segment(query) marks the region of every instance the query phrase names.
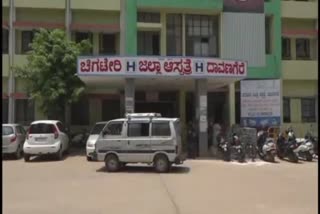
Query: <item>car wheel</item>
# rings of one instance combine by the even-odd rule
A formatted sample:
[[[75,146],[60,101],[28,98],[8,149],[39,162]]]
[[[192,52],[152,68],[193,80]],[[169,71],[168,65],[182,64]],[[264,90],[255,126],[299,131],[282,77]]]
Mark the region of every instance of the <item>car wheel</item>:
[[[112,154],[111,154],[107,156],[105,160],[105,164],[107,171],[112,172],[116,172],[120,167],[120,163],[117,156]]]
[[[19,160],[22,156],[22,151],[23,153],[21,146],[22,145],[18,145],[18,146],[17,150],[14,154],[15,159]]]
[[[56,153],[56,157],[58,160],[62,160],[63,158],[63,153],[62,146],[60,146],[60,148],[58,152]]]
[[[31,156],[27,154],[24,154],[24,158],[25,162],[29,162],[30,160],[30,158]]]
[[[92,157],[88,156],[86,156],[87,161],[93,161]]]
[[[170,167],[170,164],[167,157],[164,155],[159,155],[155,157],[154,163],[154,167],[156,171],[161,173],[168,172]]]

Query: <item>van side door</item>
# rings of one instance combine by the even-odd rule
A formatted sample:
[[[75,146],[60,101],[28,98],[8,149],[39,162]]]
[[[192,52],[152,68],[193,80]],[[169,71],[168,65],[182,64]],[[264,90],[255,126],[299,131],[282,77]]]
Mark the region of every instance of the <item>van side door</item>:
[[[158,121],[154,120],[156,121],[152,121],[151,132],[151,148],[154,152],[159,151],[163,151],[169,154],[174,153],[175,153],[175,143],[173,139],[173,134],[171,130],[170,121]]]
[[[127,142],[125,154],[126,157],[128,162],[149,162],[150,158],[152,152],[150,146],[150,121],[146,120],[147,121],[128,121],[127,126],[127,139],[126,137]]]

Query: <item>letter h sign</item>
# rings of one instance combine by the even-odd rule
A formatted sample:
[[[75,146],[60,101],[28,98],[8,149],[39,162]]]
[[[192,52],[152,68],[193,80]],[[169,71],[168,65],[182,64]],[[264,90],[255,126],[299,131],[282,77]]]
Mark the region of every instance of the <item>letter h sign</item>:
[[[132,73],[134,73],[136,70],[136,62],[134,61],[127,61],[126,65],[127,69],[127,72]]]
[[[198,74],[204,74],[204,62],[202,61],[196,61],[195,64],[195,73]]]

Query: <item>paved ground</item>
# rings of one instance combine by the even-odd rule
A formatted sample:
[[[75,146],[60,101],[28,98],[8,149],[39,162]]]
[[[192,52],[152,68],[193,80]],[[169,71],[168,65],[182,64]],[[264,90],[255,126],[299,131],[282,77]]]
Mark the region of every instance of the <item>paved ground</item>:
[[[283,161],[275,164],[262,163],[248,164],[227,163],[215,160],[188,160],[183,166],[174,168],[170,174],[156,174],[151,168],[140,166],[127,167],[124,171],[117,173],[106,173],[102,162],[87,162],[84,156],[70,154],[63,162],[42,158],[26,164],[23,160],[4,160],[3,165],[3,213],[10,214],[101,214],[109,213],[130,214],[134,213],[145,214],[200,214],[204,213],[233,214],[313,214],[318,213],[317,162],[296,164]]]

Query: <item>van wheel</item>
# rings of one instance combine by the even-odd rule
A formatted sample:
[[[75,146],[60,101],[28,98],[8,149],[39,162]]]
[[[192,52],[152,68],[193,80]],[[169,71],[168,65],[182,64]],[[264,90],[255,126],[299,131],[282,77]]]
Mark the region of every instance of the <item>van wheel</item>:
[[[107,170],[107,171],[112,172],[116,172],[120,167],[120,163],[117,156],[112,154],[111,154],[107,156],[105,160],[105,166]]]
[[[24,158],[25,162],[29,162],[30,160],[30,155],[26,154],[24,154]]]
[[[170,167],[170,164],[167,157],[164,155],[157,155],[154,160],[154,167],[156,171],[161,173],[168,172]]]

